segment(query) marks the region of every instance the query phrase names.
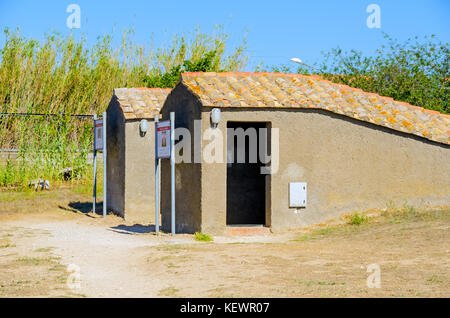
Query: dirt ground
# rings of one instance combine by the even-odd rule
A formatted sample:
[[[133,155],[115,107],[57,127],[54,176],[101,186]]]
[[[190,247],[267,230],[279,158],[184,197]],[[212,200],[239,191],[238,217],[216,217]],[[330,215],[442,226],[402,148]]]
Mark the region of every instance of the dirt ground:
[[[57,193],[32,194],[28,195],[0,193],[0,297],[450,297],[450,211],[446,209],[419,212],[411,208],[404,210],[374,211],[366,224],[354,225],[344,223],[337,225],[323,225],[286,233],[255,237],[214,237],[214,242],[197,242],[192,235],[179,234],[174,237],[166,234],[154,235],[152,226],[128,224],[120,218],[110,215],[105,219],[87,212],[91,204],[86,196],[69,190],[60,189]],[[379,268],[380,288],[368,288],[367,281],[373,267]]]

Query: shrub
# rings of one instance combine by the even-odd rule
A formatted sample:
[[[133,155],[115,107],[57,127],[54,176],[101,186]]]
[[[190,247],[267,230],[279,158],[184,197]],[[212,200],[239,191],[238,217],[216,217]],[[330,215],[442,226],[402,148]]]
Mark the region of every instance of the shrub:
[[[440,42],[432,35],[421,40],[417,36],[402,43],[384,34],[386,42],[377,50],[373,56],[366,56],[361,52],[356,50],[342,51],[339,47],[323,53],[325,58],[320,67],[324,73],[324,77],[333,81],[362,89],[366,91],[389,97],[415,105],[445,113],[450,113],[450,81],[449,76],[450,66],[450,49],[449,44]]]

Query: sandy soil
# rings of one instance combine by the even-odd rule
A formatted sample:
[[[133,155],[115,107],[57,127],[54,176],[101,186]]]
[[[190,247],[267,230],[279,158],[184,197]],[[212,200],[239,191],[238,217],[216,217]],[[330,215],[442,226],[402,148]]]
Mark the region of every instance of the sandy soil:
[[[55,204],[58,198],[47,199],[47,212],[26,213],[22,210],[14,213],[0,212],[0,297],[203,297],[324,297],[450,297],[450,214],[449,210],[418,216],[376,216],[366,224],[322,227],[262,237],[214,237],[214,242],[196,242],[192,235],[154,235],[150,226],[127,224],[116,216],[101,217],[81,212],[66,202]],[[369,288],[366,283],[369,275],[366,268],[371,264],[379,264],[381,276],[381,288]]]

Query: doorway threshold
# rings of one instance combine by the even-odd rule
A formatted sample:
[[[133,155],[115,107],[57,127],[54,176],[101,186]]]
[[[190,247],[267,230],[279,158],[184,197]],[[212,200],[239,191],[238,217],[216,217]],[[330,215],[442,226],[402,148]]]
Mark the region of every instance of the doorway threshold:
[[[231,225],[227,225],[226,228],[226,235],[233,236],[265,236],[270,234],[271,233],[270,228],[263,225],[255,224],[239,224],[233,225],[235,224]]]

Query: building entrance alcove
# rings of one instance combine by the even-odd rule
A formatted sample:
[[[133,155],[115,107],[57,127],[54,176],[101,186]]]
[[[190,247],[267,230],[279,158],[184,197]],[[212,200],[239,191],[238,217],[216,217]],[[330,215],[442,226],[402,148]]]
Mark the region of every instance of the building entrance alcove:
[[[227,129],[227,214],[226,221],[228,226],[243,225],[266,225],[266,174],[261,174],[261,168],[266,164],[260,160],[260,151],[266,151],[269,138],[263,135],[260,128],[267,128],[268,124],[264,122],[227,122]],[[265,149],[260,149],[262,145]]]

